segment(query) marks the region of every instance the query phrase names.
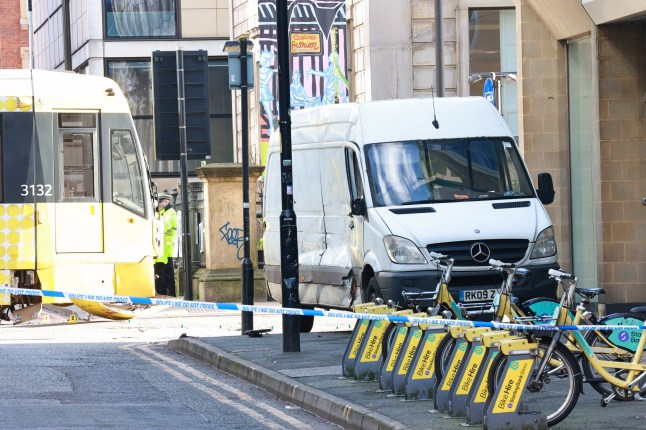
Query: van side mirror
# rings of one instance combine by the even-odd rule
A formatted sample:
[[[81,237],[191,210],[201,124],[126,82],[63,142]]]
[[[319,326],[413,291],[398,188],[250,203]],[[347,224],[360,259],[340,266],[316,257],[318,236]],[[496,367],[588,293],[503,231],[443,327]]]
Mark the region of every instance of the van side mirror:
[[[537,192],[539,199],[544,205],[548,205],[554,201],[555,192],[551,175],[548,173],[538,173],[538,185]]]
[[[358,216],[362,215],[366,215],[367,211],[366,203],[364,198],[357,198],[351,201],[351,215],[355,215]]]

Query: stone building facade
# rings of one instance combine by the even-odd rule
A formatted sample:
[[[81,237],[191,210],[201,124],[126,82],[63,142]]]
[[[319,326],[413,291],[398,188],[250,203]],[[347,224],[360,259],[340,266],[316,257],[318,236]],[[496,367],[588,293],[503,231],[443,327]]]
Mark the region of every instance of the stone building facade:
[[[442,0],[439,9],[434,0],[346,0],[346,11],[351,55],[348,71],[351,101],[361,101],[413,97],[476,95],[470,80],[472,73],[494,71],[471,69],[474,20],[478,12],[500,11],[501,47],[507,42],[506,64],[514,69],[496,72],[513,72],[515,83],[513,97],[514,112],[503,113],[507,118],[516,117],[511,128],[517,130],[518,143],[534,181],[539,172],[549,172],[554,180],[557,198],[547,209],[554,224],[559,248],[559,262],[564,269],[574,271],[586,287],[603,287],[606,291],[605,302],[620,307],[646,301],[646,243],[646,209],[643,199],[646,195],[646,129],[644,125],[644,58],[646,54],[643,17],[646,13],[637,2],[627,2],[620,7],[607,0]],[[257,1],[235,0],[233,4],[233,38],[245,33],[257,37]],[[502,41],[503,33],[516,39]]]

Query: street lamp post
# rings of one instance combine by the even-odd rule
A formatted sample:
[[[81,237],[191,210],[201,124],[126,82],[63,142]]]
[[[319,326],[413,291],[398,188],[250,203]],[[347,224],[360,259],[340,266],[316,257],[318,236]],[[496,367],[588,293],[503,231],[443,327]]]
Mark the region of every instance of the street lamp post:
[[[249,156],[248,133],[248,88],[253,87],[253,79],[249,80],[248,71],[250,56],[247,51],[253,47],[252,42],[248,40],[245,34],[236,41],[229,41],[225,43],[224,51],[229,53],[229,72],[231,89],[241,89],[241,120],[242,160],[243,180],[242,184],[243,204],[243,234],[244,238],[243,245],[244,256],[242,262],[242,294],[241,301],[243,305],[254,305],[253,292],[254,270],[250,255],[249,182]],[[253,312],[243,311],[241,315],[241,333],[246,334],[253,329]],[[239,66],[239,74],[236,73]],[[232,68],[232,59],[234,64]]]
[[[299,272],[296,216],[293,203],[292,158],[290,103],[290,77],[288,31],[288,0],[276,0],[277,14],[277,36],[279,111],[279,124],[281,136],[281,184],[282,210],[280,216],[281,270],[282,282],[282,306],[288,308],[300,308],[299,293]],[[299,316],[284,314],[282,318],[283,332],[283,352],[300,352],[300,320]]]

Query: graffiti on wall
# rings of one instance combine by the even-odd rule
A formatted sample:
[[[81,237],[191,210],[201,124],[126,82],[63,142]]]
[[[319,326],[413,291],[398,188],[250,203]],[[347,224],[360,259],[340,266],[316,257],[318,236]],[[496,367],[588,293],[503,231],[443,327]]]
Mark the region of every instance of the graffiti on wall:
[[[345,0],[290,0],[288,4],[290,63],[290,108],[295,109],[302,109],[321,105],[347,102],[349,94],[347,75],[348,54],[346,50],[347,40]],[[259,83],[261,141],[267,142],[277,123],[278,111],[277,89],[278,85],[276,10],[275,0],[258,0],[259,14],[260,45],[259,60]]]
[[[221,235],[220,241],[226,241],[227,245],[235,247],[237,250],[237,260],[243,260],[244,256],[243,248],[244,242],[244,236],[243,229],[240,228],[230,227],[231,222],[227,222],[219,228]]]

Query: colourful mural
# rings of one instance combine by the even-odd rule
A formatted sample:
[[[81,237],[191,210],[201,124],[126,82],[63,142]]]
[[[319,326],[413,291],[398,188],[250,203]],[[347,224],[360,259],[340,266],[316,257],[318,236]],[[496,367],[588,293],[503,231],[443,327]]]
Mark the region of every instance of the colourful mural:
[[[347,76],[347,38],[345,4],[345,0],[290,0],[288,4],[290,60],[290,105],[292,109],[302,109],[321,105],[347,102],[349,94]],[[260,47],[259,60],[259,81],[257,86],[260,100],[261,152],[262,164],[266,163],[266,146],[273,130],[278,126],[278,83],[276,9],[275,0],[258,0],[259,14]]]

